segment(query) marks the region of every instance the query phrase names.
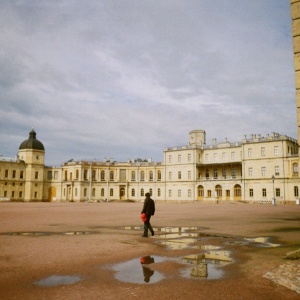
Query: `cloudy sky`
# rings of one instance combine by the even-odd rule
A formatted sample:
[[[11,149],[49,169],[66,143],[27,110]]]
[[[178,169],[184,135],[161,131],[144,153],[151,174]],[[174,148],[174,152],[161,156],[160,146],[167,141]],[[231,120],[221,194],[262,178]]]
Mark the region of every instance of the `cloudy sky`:
[[[21,142],[26,139],[33,127],[37,133],[37,138],[45,145],[47,165],[59,165],[68,160],[94,159],[101,160],[111,158],[118,161],[125,161],[129,158],[151,158],[155,161],[162,161],[164,147],[187,145],[190,130],[201,129],[206,130],[207,144],[214,138],[221,143],[226,136],[230,142],[240,141],[244,135],[257,134],[264,136],[269,133],[276,132],[297,138],[297,131],[290,6],[290,0],[142,0],[35,0],[0,0],[0,155],[12,157],[16,155]]]

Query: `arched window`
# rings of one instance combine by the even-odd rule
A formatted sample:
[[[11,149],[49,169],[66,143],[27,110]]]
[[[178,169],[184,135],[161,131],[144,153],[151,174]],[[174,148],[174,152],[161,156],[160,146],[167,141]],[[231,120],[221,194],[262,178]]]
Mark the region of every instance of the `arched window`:
[[[217,185],[215,189],[216,195],[218,197],[222,197],[222,187],[219,185]]]
[[[135,197],[135,191],[134,187],[131,191],[131,196],[134,197]]]
[[[149,189],[150,196],[152,196],[152,188]]]
[[[102,170],[100,175],[101,179],[101,181],[105,181],[105,172],[106,171]]]
[[[294,196],[297,197],[299,196],[299,191],[297,186],[294,186]]]
[[[110,191],[110,196],[112,197],[114,193],[113,192],[113,188],[111,188]]]
[[[143,171],[141,171],[140,176],[140,180],[143,181],[145,180],[145,172]]]
[[[77,188],[75,188],[75,197],[77,197],[77,194],[78,192]]]
[[[298,174],[298,163],[294,163],[293,166],[293,174],[296,175]]]
[[[157,191],[157,196],[160,197],[161,195],[161,189],[159,187]]]
[[[136,179],[136,173],[137,172],[133,171],[131,173],[131,181],[135,181]]]
[[[77,168],[76,173],[76,179],[79,179],[79,170]]]
[[[101,196],[104,197],[104,188],[102,188],[101,191]]]
[[[150,171],[149,174],[149,181],[153,181],[153,171]]]
[[[110,171],[110,181],[114,181],[114,172],[112,171]]]
[[[157,175],[157,180],[160,181],[161,181],[161,172],[162,171],[158,170]]]
[[[65,177],[64,175],[66,181],[67,179],[67,169],[65,172]]]
[[[141,192],[141,196],[144,196],[144,189],[142,187]]]
[[[87,188],[84,188],[84,197],[88,196],[87,195]]]

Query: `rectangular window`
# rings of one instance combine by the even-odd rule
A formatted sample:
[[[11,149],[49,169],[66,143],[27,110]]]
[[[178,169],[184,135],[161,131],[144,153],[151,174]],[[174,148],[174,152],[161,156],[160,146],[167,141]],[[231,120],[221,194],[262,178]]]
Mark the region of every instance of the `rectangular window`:
[[[262,190],[262,197],[266,197],[267,195],[266,189],[264,187]]]
[[[125,182],[126,180],[126,169],[120,169],[120,180],[121,182]]]
[[[179,153],[178,158],[178,162],[181,163],[181,155]]]
[[[172,180],[172,172],[169,172],[169,180]]]
[[[181,171],[178,171],[178,178],[180,181],[181,177]]]
[[[169,163],[172,163],[172,155],[169,155]]]
[[[58,177],[58,171],[54,171],[54,179],[56,179],[57,181]]]
[[[191,154],[188,154],[188,162],[191,162]]]
[[[5,176],[7,179],[8,175],[8,170],[5,170]]]
[[[168,193],[169,197],[172,197],[172,190],[168,190]]]
[[[205,154],[205,162],[208,162],[209,160],[209,154]]]
[[[235,152],[231,152],[231,160],[235,160]]]
[[[248,157],[252,157],[252,148],[248,148]]]
[[[214,161],[215,161],[219,160],[217,158],[217,153],[214,153],[213,157]]]
[[[227,175],[226,169],[224,167],[222,170],[222,175],[223,179],[226,179]]]
[[[216,169],[214,169],[214,179],[217,179],[218,177],[218,170]]]
[[[35,174],[35,179],[38,179],[38,171],[36,171]]]
[[[224,151],[222,154],[222,161],[226,161],[227,157],[226,158],[226,153]]]
[[[274,155],[277,156],[279,155],[279,147],[278,146],[274,146]]]
[[[22,198],[22,191],[20,191],[19,194],[19,198]]]
[[[180,199],[181,195],[181,190],[178,190],[178,196]]]
[[[262,167],[261,170],[261,176],[264,176],[262,177],[266,176],[266,167]]]
[[[34,198],[37,199],[38,198],[38,194],[36,190],[34,193]]]
[[[236,168],[232,168],[231,171],[231,176],[233,179],[236,178]]]
[[[24,173],[23,171],[20,171],[20,179],[23,179]]]
[[[276,196],[276,197],[280,197],[281,196],[280,189],[281,188],[276,188],[275,192]]]
[[[52,179],[52,171],[48,171],[47,174],[47,179],[50,180]]]
[[[190,181],[191,177],[191,171],[188,171],[188,178]]]
[[[249,196],[252,197],[253,197],[254,194],[253,189],[249,189]]]
[[[279,166],[275,166],[275,175],[278,175],[276,176],[280,175],[280,170]]]
[[[13,170],[12,175],[13,178],[16,178],[16,170]]]
[[[94,187],[92,190],[92,196],[95,197],[96,191]]]
[[[15,191],[12,191],[12,198],[16,197],[15,196]]]
[[[211,194],[212,196],[211,190],[207,190],[207,197],[211,197]]]
[[[188,196],[189,198],[192,197],[192,193],[191,189],[188,189]]]
[[[251,166],[248,170],[248,176],[251,177],[253,176],[253,169]]]
[[[266,151],[265,147],[261,147],[261,156],[265,156],[265,149]]]

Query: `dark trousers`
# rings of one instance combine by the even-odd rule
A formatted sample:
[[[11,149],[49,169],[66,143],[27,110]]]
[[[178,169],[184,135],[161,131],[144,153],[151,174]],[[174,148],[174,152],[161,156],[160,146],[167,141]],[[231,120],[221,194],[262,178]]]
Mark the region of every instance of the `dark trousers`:
[[[153,229],[150,223],[151,215],[146,214],[146,221],[144,223],[144,234],[142,235],[147,236],[148,236],[148,231],[149,229],[152,235],[153,235],[154,233]]]

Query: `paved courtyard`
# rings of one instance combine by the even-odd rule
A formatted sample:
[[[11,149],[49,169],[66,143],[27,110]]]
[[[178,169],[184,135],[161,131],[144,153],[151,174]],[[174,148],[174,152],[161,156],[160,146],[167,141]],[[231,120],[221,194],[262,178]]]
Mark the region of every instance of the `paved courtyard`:
[[[109,203],[0,203],[0,299],[293,299],[300,299],[299,288],[300,206],[292,205],[245,204],[241,203],[212,204],[206,203],[156,203],[156,213],[151,222],[156,234],[152,237],[143,238],[140,214],[142,203],[128,203],[113,202]]]

